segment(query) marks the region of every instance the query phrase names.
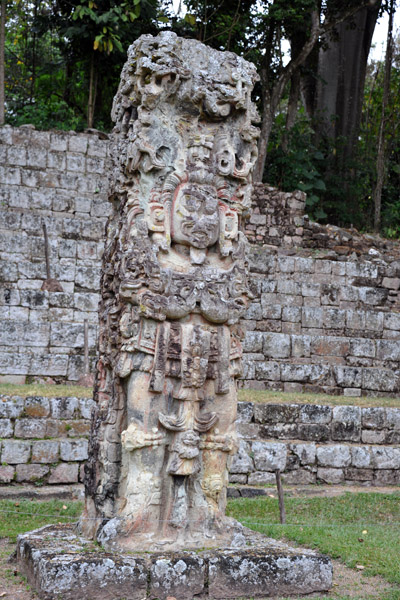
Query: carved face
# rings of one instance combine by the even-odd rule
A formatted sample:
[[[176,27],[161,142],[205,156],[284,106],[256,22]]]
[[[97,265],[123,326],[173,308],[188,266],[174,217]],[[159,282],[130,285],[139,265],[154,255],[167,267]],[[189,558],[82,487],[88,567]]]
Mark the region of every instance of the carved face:
[[[171,237],[175,242],[201,249],[214,245],[218,239],[219,233],[219,221],[218,200],[216,196],[216,191],[212,187],[196,184],[186,184],[179,189],[174,199],[172,210],[172,226]]]

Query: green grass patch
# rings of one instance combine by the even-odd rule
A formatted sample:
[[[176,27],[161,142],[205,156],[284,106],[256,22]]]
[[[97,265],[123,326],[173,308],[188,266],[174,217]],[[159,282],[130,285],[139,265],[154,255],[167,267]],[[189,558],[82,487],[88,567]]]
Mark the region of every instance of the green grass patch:
[[[0,538],[8,537],[10,541],[15,542],[18,535],[43,526],[49,524],[73,522],[77,520],[81,513],[83,508],[83,503],[79,501],[65,501],[59,500],[41,501],[19,500],[21,501],[7,500],[0,500]]]
[[[353,405],[365,407],[385,406],[390,407],[400,407],[400,398],[378,397],[363,397],[357,398],[341,396],[333,396],[325,394],[293,393],[241,389],[238,393],[238,397],[239,401],[249,401],[259,403],[285,403],[308,404],[339,405]],[[24,397],[31,396],[56,397],[71,396],[86,398],[92,397],[94,389],[75,385],[25,384],[26,385],[6,384],[0,384],[0,394],[12,396],[12,395]]]
[[[271,537],[290,540],[318,550],[340,560],[348,566],[354,569],[358,564],[366,568],[362,571],[367,575],[380,575],[389,582],[400,584],[400,491],[393,494],[370,493],[346,494],[337,497],[293,498],[286,497],[285,502],[288,525],[279,525],[279,513],[277,500],[265,496],[252,499],[235,499],[229,501],[227,514],[234,517],[250,528]]]
[[[238,396],[239,401],[246,401],[260,403],[284,403],[330,405],[352,405],[364,407],[400,407],[400,398],[380,397],[358,397],[336,396],[324,394],[296,393],[288,393],[264,390],[239,389]]]
[[[93,390],[94,389],[75,385],[25,384],[20,385],[14,384],[0,384],[0,394],[11,396],[17,396],[26,397],[31,396],[54,397],[68,397],[91,398],[93,394]]]

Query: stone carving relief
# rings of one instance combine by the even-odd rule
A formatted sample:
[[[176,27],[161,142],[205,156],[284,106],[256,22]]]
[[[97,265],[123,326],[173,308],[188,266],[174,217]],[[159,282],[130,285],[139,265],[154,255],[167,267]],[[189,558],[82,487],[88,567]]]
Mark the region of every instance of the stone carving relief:
[[[143,36],[130,47],[112,112],[115,123],[111,195],[114,211],[108,225],[102,280],[100,351],[96,388],[98,410],[93,422],[91,455],[87,471],[85,516],[80,527],[110,547],[145,549],[215,546],[232,539],[236,527],[225,515],[228,458],[236,449],[236,378],[240,373],[241,341],[243,334],[240,322],[251,294],[247,282],[246,241],[240,226],[250,207],[250,174],[256,158],[256,113],[249,97],[256,77],[254,66],[231,53],[219,53],[194,40],[181,39],[169,32],[155,37]]]

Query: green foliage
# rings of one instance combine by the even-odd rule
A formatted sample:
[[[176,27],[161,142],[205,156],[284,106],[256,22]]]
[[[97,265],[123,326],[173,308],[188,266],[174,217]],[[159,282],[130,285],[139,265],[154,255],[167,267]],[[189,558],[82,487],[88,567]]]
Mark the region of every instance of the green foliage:
[[[285,116],[282,112],[277,118],[272,133],[268,150],[265,179],[270,183],[285,191],[292,191],[298,189],[304,191],[307,195],[306,205],[308,214],[315,220],[323,219],[327,215],[323,209],[321,197],[326,190],[326,186],[321,172],[324,165],[324,154],[313,143],[314,133],[308,118],[304,115],[304,111],[300,110],[295,124],[289,133],[287,152],[282,149],[282,139],[285,133]]]

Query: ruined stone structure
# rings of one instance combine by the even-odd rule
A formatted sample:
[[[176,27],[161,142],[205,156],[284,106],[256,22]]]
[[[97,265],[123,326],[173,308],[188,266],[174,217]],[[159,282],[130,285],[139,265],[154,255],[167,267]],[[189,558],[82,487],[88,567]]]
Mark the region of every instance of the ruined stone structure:
[[[291,391],[311,391],[350,395],[398,395],[400,391],[399,351],[400,327],[400,246],[398,242],[360,234],[355,231],[310,222],[305,216],[305,195],[301,192],[286,193],[258,183],[253,191],[251,217],[245,222],[245,235],[251,243],[250,262],[250,282],[254,297],[245,313],[244,324],[247,332],[243,349],[243,373],[239,381],[241,386]],[[57,382],[79,380],[84,369],[84,318],[89,321],[89,355],[92,369],[96,359],[98,308],[101,256],[103,251],[105,222],[112,205],[107,201],[108,151],[111,142],[101,133],[50,132],[34,130],[31,125],[17,128],[0,127],[0,320],[0,377],[22,381],[28,378],[49,378]],[[41,290],[46,274],[42,220],[47,224],[51,273],[62,285],[63,292]]]
[[[240,373],[242,328],[239,324],[250,295],[245,259],[246,239],[240,231],[242,216],[251,206],[250,174],[256,157],[257,130],[252,123],[257,115],[249,97],[257,75],[252,65],[230,53],[220,53],[191,40],[180,39],[173,33],[162,33],[156,38],[145,35],[131,46],[112,111],[116,125],[111,156],[115,159],[110,196],[114,209],[110,219],[103,264],[98,375],[95,391],[98,408],[94,423],[88,473],[86,511],[81,525],[85,533],[102,541],[108,547],[146,549],[213,546],[231,542],[236,530],[224,515],[229,456],[235,451],[236,388],[235,379]]]

